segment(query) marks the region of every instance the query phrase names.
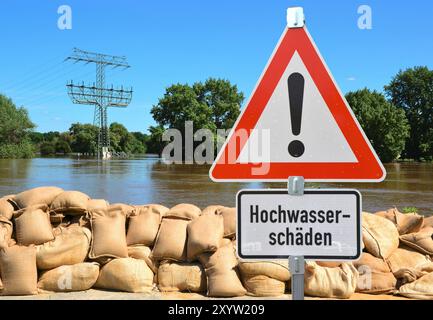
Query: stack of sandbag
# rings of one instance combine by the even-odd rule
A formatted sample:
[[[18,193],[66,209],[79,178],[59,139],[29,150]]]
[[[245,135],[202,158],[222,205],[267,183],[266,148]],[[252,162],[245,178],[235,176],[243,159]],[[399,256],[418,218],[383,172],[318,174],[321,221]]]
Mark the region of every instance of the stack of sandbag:
[[[392,294],[396,292],[396,288],[397,280],[387,263],[383,258],[376,257],[367,252],[363,252],[359,260],[352,262],[359,274],[359,278],[357,283],[356,292],[368,294]]]
[[[99,264],[86,262],[87,260],[92,235],[89,229],[76,225],[72,225],[67,227],[57,227],[54,231],[55,239],[42,245],[36,246],[36,259],[37,267],[40,273],[38,286],[41,290],[59,292],[83,291],[88,290],[94,286],[99,274]]]
[[[222,216],[224,225],[224,238],[233,239],[235,238],[236,234],[236,208],[224,207],[225,206],[212,205],[214,206],[209,206],[203,210],[202,216],[203,215],[218,215]]]
[[[288,261],[271,261],[267,262],[263,261],[240,261],[239,266],[242,282],[249,295],[260,297],[274,297],[283,295],[286,289],[286,285],[290,280],[291,276],[288,267]]]
[[[237,264],[238,266],[238,260],[235,254],[234,244],[228,239],[224,239],[217,251],[210,253],[205,253],[199,256],[199,260],[205,269],[207,280],[207,295],[213,297],[229,297],[242,296],[246,294],[246,290],[243,286],[238,275]]]
[[[352,263],[343,263],[330,267],[322,266],[315,262],[306,262],[304,278],[304,286],[305,294],[314,297],[331,298],[348,299],[355,292],[357,285],[359,276],[358,272]]]
[[[156,238],[154,247],[151,256],[155,261],[165,261],[165,260],[177,262],[187,262],[187,228],[189,223],[200,216],[201,212],[200,208],[190,204],[179,204],[169,210],[163,218]]]

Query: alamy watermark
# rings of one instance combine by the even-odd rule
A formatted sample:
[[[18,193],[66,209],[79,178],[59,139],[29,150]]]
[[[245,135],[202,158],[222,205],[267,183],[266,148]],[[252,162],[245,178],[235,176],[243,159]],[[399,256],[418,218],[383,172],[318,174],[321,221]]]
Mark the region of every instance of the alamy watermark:
[[[68,5],[62,5],[58,7],[57,12],[60,16],[57,21],[57,27],[61,30],[71,30],[72,28],[72,8]]]
[[[372,13],[372,8],[368,5],[362,5],[360,6],[359,6],[357,11],[360,16],[359,16],[357,24],[359,29],[364,30],[370,30],[373,28]]]

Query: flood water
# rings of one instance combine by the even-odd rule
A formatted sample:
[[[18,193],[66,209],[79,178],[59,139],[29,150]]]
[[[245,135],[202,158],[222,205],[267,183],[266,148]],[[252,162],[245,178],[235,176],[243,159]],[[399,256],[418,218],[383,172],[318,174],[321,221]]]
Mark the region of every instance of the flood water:
[[[91,159],[61,158],[36,158],[27,160],[0,160],[0,195],[15,194],[27,189],[39,186],[52,185],[61,187],[68,190],[79,190],[86,193],[93,198],[103,198],[112,203],[119,202],[134,204],[159,203],[169,207],[181,202],[192,203],[202,207],[212,204],[219,204],[229,206],[235,206],[235,196],[238,190],[244,188],[285,188],[286,184],[264,183],[237,184],[233,183],[213,183],[208,176],[209,166],[189,165],[167,165],[155,158],[144,158],[128,160],[113,160],[101,162]],[[326,187],[355,188],[363,194],[363,210],[373,212],[395,206],[399,208],[408,207],[417,207],[420,213],[426,215],[433,215],[433,164],[407,163],[386,164],[387,178],[385,182],[374,184],[314,184],[314,186]]]

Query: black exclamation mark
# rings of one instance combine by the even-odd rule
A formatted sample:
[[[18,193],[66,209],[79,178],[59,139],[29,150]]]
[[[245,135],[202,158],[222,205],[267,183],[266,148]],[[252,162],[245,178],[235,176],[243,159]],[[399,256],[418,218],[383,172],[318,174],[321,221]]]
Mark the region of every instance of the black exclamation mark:
[[[293,135],[298,136],[301,131],[302,111],[303,107],[304,85],[305,80],[303,76],[299,73],[293,73],[289,76],[288,80],[289,100],[290,106],[291,126]],[[304,144],[300,140],[295,140],[289,143],[288,150],[290,155],[297,158],[303,155],[305,150]]]

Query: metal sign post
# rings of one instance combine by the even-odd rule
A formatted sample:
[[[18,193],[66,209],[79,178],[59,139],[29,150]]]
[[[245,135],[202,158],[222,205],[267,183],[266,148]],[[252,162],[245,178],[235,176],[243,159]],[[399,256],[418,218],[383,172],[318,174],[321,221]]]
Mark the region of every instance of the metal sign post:
[[[304,300],[304,256],[289,256],[289,269],[291,273],[291,286],[292,300]],[[304,195],[304,187],[305,183],[303,177],[289,177],[288,182],[288,194],[292,196],[300,196]]]

